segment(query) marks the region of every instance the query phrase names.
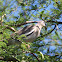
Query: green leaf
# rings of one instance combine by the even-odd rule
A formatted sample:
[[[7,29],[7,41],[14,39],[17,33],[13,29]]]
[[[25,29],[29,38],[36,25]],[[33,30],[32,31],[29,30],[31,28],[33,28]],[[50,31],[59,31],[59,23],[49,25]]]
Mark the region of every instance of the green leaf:
[[[0,47],[7,47],[6,44],[6,43],[0,41]]]
[[[40,11],[40,17],[42,20],[42,16],[44,12],[43,10],[41,13]]]

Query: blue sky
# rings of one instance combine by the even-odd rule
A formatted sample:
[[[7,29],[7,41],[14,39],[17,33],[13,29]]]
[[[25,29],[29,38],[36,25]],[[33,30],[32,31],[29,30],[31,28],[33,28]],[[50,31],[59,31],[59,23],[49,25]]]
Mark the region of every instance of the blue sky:
[[[11,5],[10,8],[8,8],[6,10],[7,11],[7,16],[8,16],[8,18],[7,21],[10,21],[10,20],[17,21],[17,20],[12,18],[12,16],[17,16],[17,17],[20,17],[19,13],[21,12],[22,13],[23,12],[23,9],[21,8],[21,6],[17,6],[17,2],[14,3],[15,0],[11,1],[11,4],[10,4]],[[52,12],[51,12],[51,10],[49,9],[54,8],[53,3],[54,3],[52,0],[51,4],[47,8],[45,8],[45,12],[44,13],[47,13],[47,10],[50,11],[50,16]],[[58,46],[58,47],[55,47],[54,45],[49,46],[50,49],[50,51],[56,50],[56,51],[60,52],[60,51],[58,51],[60,47]],[[37,14],[37,11],[39,12],[41,12],[42,10],[44,10],[42,7],[40,10],[37,10],[35,11],[35,10],[32,10],[31,13],[33,13],[35,15]],[[45,43],[46,44],[52,40],[47,37],[45,38],[45,40],[43,40]],[[41,19],[37,18],[36,19],[32,17],[29,19],[33,21],[39,21]],[[9,12],[7,10],[9,10],[10,8],[13,8],[15,11],[12,11],[10,15]],[[36,1],[36,2],[34,2],[34,4],[33,4],[35,6],[37,4],[37,6],[39,7],[39,3]],[[47,51],[48,46],[47,47],[44,47],[46,49],[43,52],[46,53]],[[62,15],[60,19],[58,19],[58,21],[62,21]],[[59,44],[61,44],[61,41],[58,41]],[[28,6],[25,7],[25,8],[28,8]],[[29,8],[31,8],[31,6],[29,6]],[[43,6],[46,7],[46,5]],[[10,17],[11,19],[9,20]],[[5,5],[4,3],[3,5]],[[39,48],[41,50],[41,48]],[[57,31],[60,32],[60,31]],[[53,43],[53,42],[50,42]],[[53,54],[54,55],[54,53]],[[8,0],[9,1],[9,0]],[[32,5],[32,4],[31,4]],[[17,7],[17,8],[16,8]],[[31,19],[32,18],[32,19]],[[49,29],[48,29],[49,30]],[[54,32],[53,32],[54,33]],[[62,51],[62,50],[61,50]],[[41,52],[42,52],[42,51]],[[50,55],[51,55],[51,54]]]

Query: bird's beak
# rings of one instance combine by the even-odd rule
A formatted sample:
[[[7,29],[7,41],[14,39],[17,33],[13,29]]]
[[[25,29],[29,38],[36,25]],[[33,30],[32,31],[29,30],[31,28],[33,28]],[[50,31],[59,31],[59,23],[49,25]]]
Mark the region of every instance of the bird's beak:
[[[43,21],[42,20],[42,25],[45,26],[45,22]]]
[[[44,22],[43,24],[44,28],[46,26]]]
[[[44,28],[46,26],[44,23]]]
[[[46,30],[47,30],[47,26],[46,23],[44,27],[45,29]]]

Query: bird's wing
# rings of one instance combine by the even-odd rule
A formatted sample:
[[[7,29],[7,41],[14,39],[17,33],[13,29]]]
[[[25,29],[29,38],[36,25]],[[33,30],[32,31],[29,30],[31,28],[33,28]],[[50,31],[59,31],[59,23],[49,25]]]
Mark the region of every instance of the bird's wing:
[[[16,33],[20,35],[24,34],[27,35],[34,31],[33,29],[34,25],[29,25],[27,26],[26,26],[23,28],[17,31]]]
[[[38,33],[40,30],[39,26],[38,26],[34,25],[36,26],[31,26],[26,30],[27,31],[21,34],[25,34],[27,36],[31,35],[32,33],[37,34],[38,34]]]
[[[32,30],[27,33],[24,34],[27,36],[31,35],[34,31],[36,29],[34,29]]]

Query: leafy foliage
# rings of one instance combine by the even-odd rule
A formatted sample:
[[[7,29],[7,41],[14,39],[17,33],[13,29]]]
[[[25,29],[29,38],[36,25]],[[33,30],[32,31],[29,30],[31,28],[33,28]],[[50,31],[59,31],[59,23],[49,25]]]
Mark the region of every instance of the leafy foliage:
[[[62,28],[61,30],[62,24],[62,0],[45,0],[47,1],[43,0],[0,0],[0,62],[9,61],[15,61],[24,62],[22,61],[29,62],[62,62]],[[40,20],[46,20],[46,28],[44,28],[42,29],[40,37],[38,38],[33,42],[27,42],[23,41],[22,37],[25,37],[25,35],[19,36],[17,35],[13,37],[15,39],[12,39],[11,34],[14,33],[12,30],[8,29],[8,27],[12,27],[15,28],[16,31],[21,28],[16,26],[16,25],[27,21],[29,20],[35,20],[33,21],[37,20],[35,21]],[[8,45],[8,41],[17,41],[15,40],[20,41],[18,45],[18,43],[15,44],[15,43],[11,45],[8,46],[7,43]],[[55,30],[54,28],[55,25]],[[22,25],[21,27],[23,27]]]

